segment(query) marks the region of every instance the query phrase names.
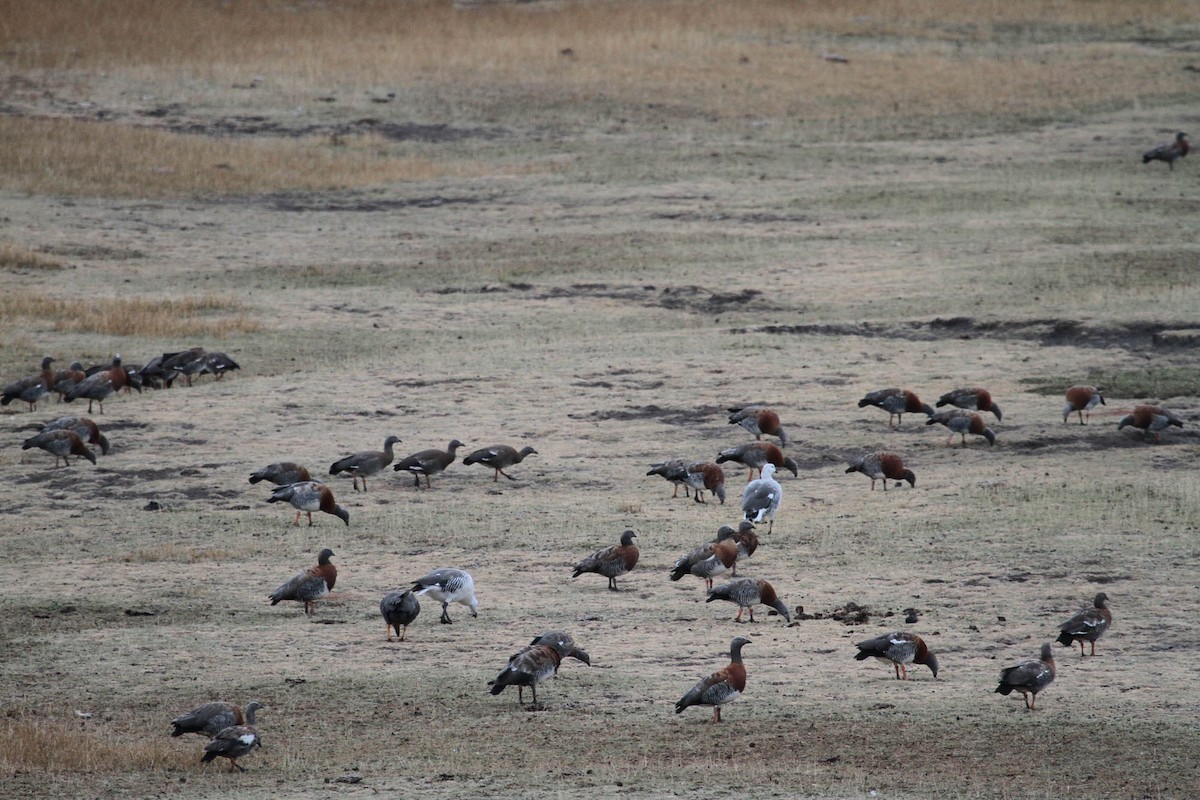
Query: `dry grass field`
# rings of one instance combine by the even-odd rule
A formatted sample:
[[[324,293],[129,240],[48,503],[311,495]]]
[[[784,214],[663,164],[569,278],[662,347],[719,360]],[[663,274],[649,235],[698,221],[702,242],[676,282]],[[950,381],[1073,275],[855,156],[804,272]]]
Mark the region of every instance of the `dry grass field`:
[[[137,362],[197,344],[231,354],[243,367],[219,380],[110,398],[98,420],[112,453],[56,469],[50,454],[20,447],[40,423],[87,406],[15,402],[0,410],[0,693],[0,797],[461,797],[1186,798],[1200,787],[1200,577],[1199,198],[1196,160],[1142,165],[1141,151],[1199,125],[1200,5],[1110,0],[983,2],[322,2],[162,0],[61,4],[11,0],[0,13],[0,384],[37,372],[40,359]],[[699,579],[667,580],[675,559],[738,518],[743,471],[727,469],[729,503],[694,503],[645,470],[665,458],[707,459],[750,437],[725,421],[727,407],[766,402],[781,412],[800,477],[785,474],[778,526],[738,574],[769,579],[798,616],[736,625],[732,605],[707,603]],[[502,441],[539,450],[495,484],[488,469],[456,463],[424,489],[390,470],[357,493],[327,465],[394,435],[401,455],[461,439],[469,450]],[[987,386],[1004,409],[993,448],[975,436],[963,446],[911,414],[893,431],[882,411],[855,405],[867,390],[910,387],[930,403],[957,386]],[[1055,644],[1058,674],[1033,711],[994,692],[1000,668],[1028,659],[1100,590],[1110,595],[1116,623],[1091,658]],[[172,717],[213,699],[259,700],[262,743],[239,774],[199,762],[204,740],[168,736]],[[429,598],[404,642],[386,642],[379,598],[438,566],[463,566],[476,577],[479,618],[454,605],[446,626]],[[511,653],[545,630],[568,630],[592,656],[540,685],[538,711],[486,690]],[[351,524],[323,514],[300,528],[249,472],[275,460],[298,460],[329,481]],[[734,636],[746,635],[747,690],[714,727],[705,707],[674,714],[673,703],[700,677],[723,665]],[[942,664],[899,683],[885,664],[854,661],[854,643],[897,628],[922,634]],[[296,602],[270,607],[266,596],[328,546],[339,580],[310,620]],[[572,565],[633,528],[642,558],[616,594]],[[845,459],[876,447],[901,452],[917,485],[873,492]],[[1141,402],[1164,404],[1185,420],[1155,442],[1116,423]],[[1106,389],[1089,426],[1062,423],[1063,390],[1078,382]]]

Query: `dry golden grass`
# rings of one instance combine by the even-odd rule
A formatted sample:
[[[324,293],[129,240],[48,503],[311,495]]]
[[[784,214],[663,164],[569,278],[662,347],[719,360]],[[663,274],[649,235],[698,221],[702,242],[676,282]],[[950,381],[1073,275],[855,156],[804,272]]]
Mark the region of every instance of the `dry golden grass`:
[[[0,242],[0,269],[13,270],[60,270],[63,266],[61,262],[44,254],[24,248],[5,242]]]
[[[140,770],[181,769],[188,764],[190,756],[164,738],[146,736],[144,731],[123,731],[117,735],[107,730],[108,725],[100,720],[71,723],[56,717],[22,717],[0,720],[0,771],[12,773],[32,770],[41,773],[97,773],[110,774],[135,768]]]
[[[196,81],[224,94],[255,77],[293,102],[309,103],[314,93],[340,90],[351,95],[380,86],[394,87],[403,101],[427,114],[444,113],[448,104],[508,120],[534,108],[544,120],[578,115],[656,116],[666,107],[700,112],[712,119],[788,118],[805,124],[883,126],[891,131],[943,130],[949,113],[968,126],[997,123],[995,117],[1037,120],[1182,96],[1185,88],[1162,79],[1163,71],[1186,65],[1187,52],[1152,51],[1130,39],[1174,41],[1200,26],[1200,12],[1193,5],[1162,2],[1139,4],[1136,15],[1118,0],[1090,3],[932,1],[906,5],[902,17],[889,3],[718,2],[492,4],[462,10],[444,2],[317,4],[296,8],[270,3],[140,2],[115,7],[23,4],[7,21],[4,38],[16,66],[57,70],[114,70],[142,82],[150,69],[193,89]],[[822,57],[834,51],[850,63],[832,63]]]
[[[220,338],[231,335],[256,332],[263,327],[259,321],[243,312],[241,304],[224,297],[205,295],[180,299],[139,297],[119,298],[65,298],[34,292],[15,292],[0,296],[0,315],[8,319],[34,321],[56,331],[128,336],[146,336],[160,338],[194,337],[199,336]]]
[[[192,564],[200,562],[214,561],[218,562],[234,560],[240,556],[245,555],[245,551],[222,547],[198,547],[170,542],[137,548],[134,552],[123,554],[119,560],[126,563],[135,563],[174,562]]]
[[[263,140],[222,140],[143,127],[62,119],[0,118],[0,188],[37,194],[98,195],[117,197],[157,197],[186,194],[216,196],[284,190],[333,190],[394,181],[414,181],[445,177],[468,177],[488,172],[482,166],[398,155],[382,138],[366,134],[342,137],[270,138]]]

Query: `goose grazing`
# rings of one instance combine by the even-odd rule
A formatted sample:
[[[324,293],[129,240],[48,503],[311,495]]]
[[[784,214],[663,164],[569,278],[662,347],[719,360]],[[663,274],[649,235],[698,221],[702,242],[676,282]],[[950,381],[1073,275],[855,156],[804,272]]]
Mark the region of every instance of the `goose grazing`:
[[[164,354],[162,359],[158,366],[166,386],[170,388],[176,379],[182,376],[189,387],[193,386],[193,377],[200,374],[205,370],[207,362],[207,352],[201,347],[194,347],[187,350],[173,353]]]
[[[206,354],[204,371],[213,374],[215,380],[221,380],[226,372],[228,372],[240,369],[240,365],[225,353],[217,351],[211,351]]]
[[[747,520],[741,520],[736,531],[729,526],[721,526],[717,533],[717,540],[730,539],[736,544],[738,551],[738,562],[747,559],[753,555],[759,545],[759,539],[755,531],[755,525]],[[737,564],[736,561],[731,570],[731,575],[736,577]]]
[[[873,657],[885,663],[890,663],[894,668],[896,680],[908,680],[907,664],[921,664],[927,666],[936,678],[940,666],[935,655],[929,650],[921,637],[908,632],[899,631],[882,635],[857,643],[858,652],[854,659],[861,661]]]
[[[1172,412],[1157,406],[1143,404],[1135,406],[1132,413],[1124,416],[1119,422],[1118,431],[1129,425],[1142,430],[1144,437],[1153,432],[1155,436],[1155,440],[1159,442],[1161,431],[1170,426],[1183,427],[1183,421]]]
[[[787,606],[779,599],[773,586],[766,580],[747,578],[741,578],[725,583],[708,591],[706,602],[723,600],[735,603],[738,607],[738,613],[735,622],[741,623],[743,611],[749,610],[749,623],[754,623],[753,606],[760,604],[766,605],[775,609],[787,622],[791,622],[790,613]]]
[[[786,447],[788,443],[788,437],[780,422],[778,414],[771,408],[761,405],[748,405],[746,406],[729,408],[729,424],[735,424],[739,425],[755,436],[757,441],[763,435],[770,435],[775,436],[779,439],[781,447]]]
[[[742,648],[751,641],[743,637],[737,637],[732,640],[730,651],[730,664],[702,679],[675,704],[675,713],[681,713],[689,706],[697,705],[712,706],[714,710],[713,723],[718,725],[721,720],[721,706],[737,699],[745,689],[747,676],[741,654]]]
[[[405,641],[407,628],[416,618],[420,612],[420,604],[416,597],[411,590],[389,592],[380,602],[380,611],[384,619],[387,630],[387,641],[391,643],[393,628],[399,637],[399,641]]]
[[[1089,421],[1091,410],[1098,405],[1106,405],[1100,388],[1095,386],[1077,385],[1069,388],[1066,392],[1066,401],[1063,408],[1063,421],[1066,425],[1071,413],[1078,413],[1080,425],[1086,425],[1085,412]]]
[[[727,537],[712,543],[712,550],[702,558],[696,560],[689,566],[688,573],[704,580],[704,589],[713,589],[713,578],[731,571],[737,566],[739,553],[738,548],[738,543]],[[679,569],[678,560],[675,569],[671,574],[672,581],[679,581],[675,576]]]
[[[788,469],[793,475],[798,477],[798,464],[790,457],[786,456],[779,447],[769,442],[756,441],[720,451],[716,460],[717,465],[730,461],[743,464],[749,468],[747,482],[754,479],[756,470],[761,478],[762,467],[769,462],[777,469]]]
[[[505,469],[520,463],[529,455],[539,453],[533,447],[525,446],[519,451],[508,445],[498,444],[476,450],[464,458],[462,464],[467,465],[481,463],[494,469],[494,482],[498,481],[498,476],[503,475],[511,481],[517,480],[503,471]]]
[[[87,376],[80,361],[73,361],[66,370],[59,370],[54,373],[54,382],[51,388],[55,393],[59,394],[59,399],[61,403],[66,393],[72,389],[80,382],[86,379]]]
[[[922,402],[916,394],[908,390],[897,388],[886,388],[868,393],[858,401],[858,407],[875,406],[889,412],[889,428],[893,428],[900,424],[903,413],[923,413],[928,416],[934,413],[933,408]],[[893,425],[893,418],[897,421]]]
[[[707,489],[719,499],[720,503],[724,504],[726,496],[724,471],[717,464],[710,462],[693,462],[687,466],[685,482],[695,490],[693,501],[700,503],[706,503],[702,492]]]
[[[1090,655],[1095,656],[1095,642],[1106,633],[1111,625],[1113,617],[1108,607],[1109,598],[1103,591],[1094,597],[1093,607],[1082,610],[1060,626],[1061,633],[1057,641],[1065,646],[1071,647],[1076,640],[1080,645],[1081,657],[1084,656],[1084,642],[1089,642],[1091,647]]]
[[[1173,171],[1173,162],[1177,159],[1186,157],[1190,150],[1190,144],[1188,135],[1181,131],[1175,134],[1174,140],[1159,144],[1142,154],[1143,165],[1156,160],[1167,162],[1169,170]]]
[[[687,481],[687,462],[682,459],[673,459],[652,465],[646,476],[659,475],[674,485],[673,498],[677,497],[678,488],[682,486],[685,490],[685,497],[690,495],[689,485]]]
[[[905,467],[900,456],[888,451],[875,451],[860,455],[850,460],[845,473],[860,472],[871,479],[871,490],[874,491],[876,480],[883,480],[883,489],[887,492],[888,480],[907,481],[911,487],[915,487],[915,474]]]
[[[58,459],[62,458],[65,466],[71,466],[67,456],[74,455],[83,457],[96,465],[96,457],[84,443],[80,436],[72,430],[57,429],[42,432],[24,441],[22,449],[40,448],[55,456],[55,467],[58,467]]]
[[[499,696],[507,686],[518,686],[518,702],[523,705],[523,689],[526,685],[531,688],[533,695],[533,706],[538,707],[536,688],[538,683],[556,673],[563,657],[556,648],[548,644],[534,644],[526,647],[512,656],[497,678],[490,682],[490,694]]]
[[[758,524],[767,519],[769,523],[768,533],[772,532],[774,518],[780,506],[782,497],[782,487],[774,478],[775,466],[769,463],[763,466],[762,477],[747,484],[743,491],[741,503],[745,520]]]
[[[308,470],[303,466],[293,462],[276,462],[254,471],[249,478],[249,483],[255,484],[265,480],[278,486],[284,486],[295,483],[311,481],[311,476]]]
[[[684,555],[677,559],[670,574],[670,579],[677,582],[684,576],[690,574],[693,566],[703,560],[711,557],[717,544],[722,541],[729,539],[734,530],[727,526],[723,526],[718,530],[716,539],[699,545]]]
[[[26,377],[7,385],[1,390],[0,405],[7,406],[14,400],[18,400],[27,404],[30,411],[35,411],[37,403],[54,389],[55,383],[55,373],[50,368],[50,364],[56,360],[51,357],[47,356],[42,359],[41,370],[39,374]]]
[[[46,423],[41,428],[42,432],[54,430],[70,430],[75,432],[85,443],[99,446],[103,455],[108,455],[110,451],[110,441],[101,433],[97,424],[91,418],[75,416],[64,416]]]
[[[454,462],[456,450],[465,445],[457,439],[453,439],[449,443],[445,451],[434,448],[420,451],[404,458],[395,464],[393,468],[397,472],[406,471],[414,475],[414,487],[420,488],[420,478],[423,474],[426,479],[426,487],[431,488],[429,480],[430,476],[441,472]]]
[[[1054,680],[1056,670],[1050,642],[1042,644],[1040,659],[1027,661],[1001,670],[999,684],[995,692],[1006,696],[1015,690],[1022,693],[1027,710],[1036,710],[1036,695]]]
[[[947,445],[951,445],[954,433],[959,433],[962,438],[962,445],[966,446],[965,437],[967,433],[982,436],[987,440],[990,446],[994,446],[995,440],[995,434],[990,428],[986,427],[981,415],[976,412],[956,408],[935,413],[926,421],[926,425],[942,424],[951,431],[950,435],[947,440]]]
[[[207,763],[218,757],[230,759],[230,771],[245,771],[245,768],[238,764],[236,760],[247,755],[256,747],[262,747],[255,725],[255,711],[263,707],[256,703],[251,703],[248,707],[244,724],[230,726],[217,733],[204,748],[205,752],[200,763]]]
[[[315,611],[315,601],[333,589],[337,578],[337,567],[330,562],[330,557],[334,555],[332,549],[324,548],[318,553],[318,562],[316,566],[302,570],[276,589],[269,597],[272,606],[286,600],[303,602],[306,615],[311,617]]]
[[[264,707],[255,700],[247,706],[244,717],[242,709],[228,702],[217,701],[203,704],[173,719],[170,724],[174,726],[170,735],[176,737],[191,733],[204,735],[211,739],[228,727],[245,724],[247,717],[252,719],[255,711]]]
[[[640,555],[638,547],[632,543],[636,535],[633,530],[625,530],[620,539],[620,543],[596,551],[580,561],[574,566],[573,578],[585,573],[596,573],[608,578],[608,590],[619,591],[616,582],[616,578],[631,571],[637,563]]]
[[[64,402],[71,402],[77,399],[84,398],[88,399],[88,413],[92,414],[93,402],[99,404],[99,413],[103,414],[103,402],[109,395],[117,392],[128,384],[127,373],[121,363],[121,354],[115,354],[110,367],[91,374],[64,393],[63,398]]]
[[[267,503],[287,502],[297,509],[293,525],[298,526],[301,512],[307,513],[309,526],[313,525],[312,512],[319,511],[339,517],[348,527],[349,523],[349,512],[336,503],[332,490],[321,482],[309,480],[280,486],[274,490]]]
[[[440,568],[416,580],[411,590],[418,596],[427,593],[442,604],[442,613],[439,621],[443,624],[453,624],[448,614],[448,605],[452,602],[463,604],[470,609],[472,617],[478,617],[478,602],[474,594],[474,585],[472,576],[464,570],[455,568]]]
[[[563,659],[570,657],[580,661],[590,666],[591,660],[589,654],[577,646],[573,638],[568,634],[558,631],[550,631],[542,634],[531,641],[530,645],[547,645],[553,647]]]
[[[383,451],[363,451],[345,457],[333,463],[329,470],[329,475],[336,475],[342,472],[348,472],[352,477],[354,490],[358,492],[358,483],[361,478],[363,492],[367,492],[367,485],[366,478],[379,472],[394,460],[393,445],[401,441],[399,437],[389,435],[384,441]]]
[[[938,408],[949,405],[964,409],[992,413],[999,422],[1002,418],[1002,413],[1000,408],[986,389],[975,387],[956,389],[942,395],[935,404]]]

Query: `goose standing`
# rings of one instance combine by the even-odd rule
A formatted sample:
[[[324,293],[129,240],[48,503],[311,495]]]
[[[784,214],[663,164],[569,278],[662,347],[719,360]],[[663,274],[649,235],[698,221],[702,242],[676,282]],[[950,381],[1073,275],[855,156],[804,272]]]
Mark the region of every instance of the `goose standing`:
[[[54,389],[55,381],[55,373],[50,368],[50,364],[56,360],[49,356],[45,356],[41,363],[41,370],[39,374],[26,377],[5,386],[0,392],[0,405],[7,406],[14,400],[19,400],[28,404],[30,412],[36,410],[37,402],[47,395]]]
[[[456,450],[464,445],[457,439],[453,439],[449,443],[445,451],[434,448],[420,451],[404,458],[395,464],[393,468],[396,472],[406,471],[414,475],[414,486],[420,488],[420,478],[423,474],[426,479],[426,488],[431,488],[429,480],[430,476],[441,472],[454,462]]]
[[[416,597],[411,590],[389,592],[380,602],[380,611],[384,619],[387,630],[387,641],[391,643],[393,628],[399,637],[399,641],[406,641],[407,626],[412,623],[420,613],[420,604]]]
[[[401,441],[399,437],[389,436],[384,440],[383,451],[363,451],[349,455],[333,463],[329,470],[329,475],[336,475],[342,472],[347,472],[352,475],[354,491],[358,491],[358,483],[361,478],[363,493],[368,491],[366,478],[379,472],[392,462],[394,457],[393,445]]]
[[[937,408],[949,405],[964,409],[992,413],[999,422],[1002,418],[1002,412],[999,406],[986,389],[975,387],[956,389],[942,395],[936,403]]]
[[[763,435],[772,435],[778,437],[781,447],[786,447],[788,443],[788,437],[780,422],[778,414],[771,408],[760,405],[750,405],[730,408],[729,424],[735,424],[739,425],[755,436],[757,441]]]
[[[619,543],[596,551],[576,564],[572,575],[572,579],[584,573],[596,573],[608,578],[608,590],[618,591],[616,578],[631,571],[638,562],[640,551],[633,541],[636,536],[633,530],[626,530],[622,535]]]
[[[749,610],[749,623],[754,623],[753,610],[755,605],[762,604],[774,608],[787,622],[791,622],[789,609],[778,596],[773,586],[767,580],[748,578],[741,578],[711,589],[708,593],[706,603],[716,600],[723,600],[735,603],[738,607],[738,613],[735,622],[741,623],[743,612]]]
[[[525,446],[519,451],[509,445],[497,444],[474,451],[463,459],[463,465],[481,463],[494,469],[494,476],[493,481],[497,483],[499,475],[503,475],[511,481],[517,480],[503,470],[520,463],[529,455],[538,454],[537,450],[530,446]]]
[[[1158,160],[1168,163],[1169,170],[1173,171],[1173,162],[1177,159],[1186,157],[1190,150],[1190,144],[1188,134],[1179,130],[1172,141],[1159,144],[1142,154],[1143,164]]]
[[[896,631],[857,643],[858,652],[855,656],[856,660],[865,660],[872,657],[894,666],[896,680],[908,680],[907,664],[921,664],[927,666],[936,678],[940,666],[936,657],[928,648],[921,636],[903,631]]]
[[[534,644],[526,647],[512,656],[497,678],[490,682],[490,694],[499,695],[508,686],[518,686],[518,702],[523,704],[523,687],[530,686],[533,696],[533,706],[538,707],[536,692],[537,684],[556,673],[563,657],[556,648],[548,644]]]
[[[478,601],[475,596],[473,578],[467,571],[456,568],[441,568],[431,572],[415,581],[412,590],[418,596],[428,593],[434,599],[442,603],[442,613],[439,621],[443,624],[453,624],[447,612],[449,603],[456,602],[465,605],[470,609],[472,617],[478,617]]]
[[[1161,440],[1161,431],[1170,426],[1183,427],[1183,421],[1172,412],[1157,406],[1144,404],[1135,406],[1132,413],[1122,417],[1118,425],[1118,431],[1127,426],[1131,426],[1142,430],[1144,437],[1153,431],[1156,441]]]
[[[245,768],[237,764],[237,760],[247,755],[256,747],[262,747],[255,725],[255,710],[262,707],[252,702],[248,707],[244,724],[230,726],[217,733],[204,748],[205,752],[200,763],[207,763],[218,757],[230,759],[230,771],[245,771]]]
[[[297,510],[294,523],[298,527],[301,512],[307,513],[309,526],[313,525],[312,512],[319,511],[337,516],[348,526],[349,522],[349,513],[337,503],[330,488],[319,481],[302,481],[280,486],[273,491],[267,503],[288,502]]]
[[[798,464],[790,457],[785,455],[779,447],[769,442],[757,441],[726,449],[721,451],[716,459],[716,463],[721,464],[731,460],[749,467],[747,482],[754,479],[756,470],[760,478],[763,465],[769,463],[773,464],[777,469],[788,469],[794,476],[798,476]]]
[[[677,497],[678,488],[682,486],[685,490],[685,497],[690,496],[689,485],[687,481],[687,467],[688,463],[682,459],[672,459],[667,461],[652,464],[646,475],[659,475],[674,485],[673,498]]]
[[[1046,642],[1042,645],[1039,659],[1027,661],[1001,670],[999,685],[994,691],[1006,696],[1015,690],[1022,694],[1027,709],[1031,711],[1036,710],[1036,695],[1054,680],[1056,672],[1055,664],[1050,643]]]
[[[269,597],[272,607],[285,599],[303,602],[306,615],[311,617],[315,612],[315,601],[333,589],[337,578],[337,567],[330,562],[330,557],[334,555],[332,549],[324,548],[319,552],[317,565],[299,572],[275,590]]]
[[[745,689],[747,675],[741,654],[742,648],[751,641],[743,637],[736,637],[731,641],[729,665],[702,679],[675,704],[675,713],[681,713],[688,707],[695,705],[713,706],[713,724],[719,724],[721,706],[737,699]]]
[[[1098,405],[1107,405],[1099,387],[1084,385],[1077,385],[1069,388],[1066,392],[1066,398],[1063,410],[1063,423],[1067,423],[1071,413],[1077,413],[1080,425],[1086,425],[1090,418],[1091,410]]]
[[[170,735],[176,737],[189,733],[201,734],[211,739],[228,727],[245,724],[247,718],[253,719],[254,711],[265,707],[253,700],[247,707],[244,714],[239,707],[224,701],[216,701],[203,704],[175,718],[171,722],[173,729]]]
[[[773,531],[773,521],[781,503],[782,495],[782,487],[774,478],[775,466],[769,463],[763,466],[762,477],[747,484],[742,493],[742,507],[745,520],[758,525],[765,519],[769,520],[768,533]]]
[[[1095,656],[1095,642],[1106,633],[1113,621],[1113,616],[1108,607],[1109,599],[1106,593],[1100,592],[1094,597],[1093,607],[1082,610],[1060,626],[1061,633],[1056,641],[1070,648],[1076,640],[1080,645],[1081,657],[1084,657],[1084,641],[1089,642],[1091,647],[1090,655]]]
[[[869,392],[863,398],[858,401],[858,407],[863,408],[869,405],[879,407],[889,413],[889,428],[893,428],[900,424],[904,413],[923,413],[928,416],[934,413],[934,409],[927,404],[923,403],[917,395],[909,390],[892,387]],[[893,425],[893,418],[897,421]]]
[[[303,466],[293,462],[276,462],[261,468],[252,473],[249,478],[249,483],[255,484],[265,480],[278,486],[284,486],[295,483],[311,481],[311,476],[308,470]]]
[[[871,490],[874,491],[876,480],[883,480],[883,490],[887,491],[888,480],[907,481],[911,487],[915,487],[915,475],[911,470],[906,468],[900,456],[888,451],[874,451],[851,459],[845,473],[860,472],[871,479]]]
[[[87,417],[71,416],[64,416],[46,423],[41,428],[42,433],[53,430],[70,430],[75,432],[85,443],[99,446],[103,455],[108,455],[110,451],[110,442],[101,432],[98,425],[91,419]]]
[[[71,466],[67,456],[74,455],[83,457],[96,465],[96,458],[94,454],[84,443],[80,436],[72,430],[55,429],[45,431],[27,439],[23,442],[22,449],[40,448],[55,456],[55,466],[57,467],[59,457],[63,460],[65,466]]]

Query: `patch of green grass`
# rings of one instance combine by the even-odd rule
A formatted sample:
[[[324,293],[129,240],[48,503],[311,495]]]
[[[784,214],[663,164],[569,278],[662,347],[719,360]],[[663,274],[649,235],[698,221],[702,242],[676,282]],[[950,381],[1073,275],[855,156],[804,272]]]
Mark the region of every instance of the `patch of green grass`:
[[[1032,393],[1053,396],[1062,395],[1068,387],[1079,384],[1100,386],[1106,396],[1124,398],[1149,399],[1159,399],[1182,396],[1193,397],[1200,395],[1200,367],[1162,367],[1127,371],[1091,370],[1081,375],[1030,376],[1018,380]]]

